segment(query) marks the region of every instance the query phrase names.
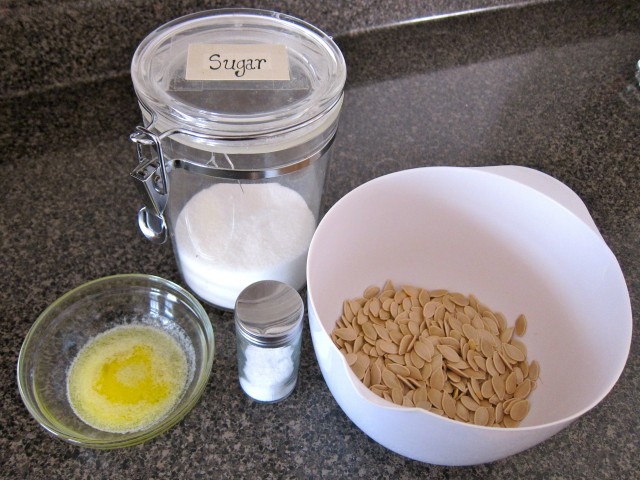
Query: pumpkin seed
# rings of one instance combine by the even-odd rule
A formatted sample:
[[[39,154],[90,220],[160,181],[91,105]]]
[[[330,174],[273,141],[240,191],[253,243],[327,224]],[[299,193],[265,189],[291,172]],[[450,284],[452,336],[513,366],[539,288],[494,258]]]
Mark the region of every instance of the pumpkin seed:
[[[484,398],[490,398],[494,393],[494,389],[492,385],[492,380],[487,380],[482,383],[481,388],[481,393]]]
[[[500,335],[500,340],[504,343],[508,343],[511,339],[514,331],[514,327],[510,327],[503,330]]]
[[[448,290],[444,289],[436,289],[432,290],[429,290],[429,292],[430,296],[435,298],[438,297],[442,297],[448,293]]]
[[[385,353],[392,354],[398,354],[398,345],[390,341],[379,339],[376,343],[376,347],[380,350]]]
[[[450,326],[453,331],[462,332],[463,332],[462,328],[463,324],[465,324],[462,319],[464,319],[463,318],[468,320],[466,316],[464,314],[460,313],[454,316],[450,316],[449,322]]]
[[[456,402],[450,394],[445,392],[442,396],[442,408],[447,416],[452,419],[456,418],[457,411],[456,406]]]
[[[446,336],[446,334],[444,330],[440,327],[435,325],[430,325],[428,328],[429,334],[435,336],[442,337]]]
[[[409,365],[406,367],[409,371],[409,378],[415,379],[415,380],[419,381],[423,380],[423,377],[421,371],[416,367],[412,365]]]
[[[403,384],[409,389],[415,388],[415,387],[414,383],[404,376],[398,375],[397,378],[399,381],[399,382]]]
[[[486,316],[481,318],[485,326],[485,329],[494,335],[499,335],[499,331],[497,322],[494,317],[490,317]]]
[[[508,343],[503,343],[503,348],[506,355],[510,358],[517,362],[521,362],[526,358],[524,353],[519,348],[512,344]]]
[[[473,419],[473,423],[480,426],[485,426],[488,424],[489,420],[489,412],[488,408],[484,407],[480,407],[475,411]]]
[[[376,384],[380,384],[382,380],[382,376],[381,378],[382,373],[380,368],[377,363],[374,363],[374,364],[370,366],[370,379],[372,384],[374,385]]]
[[[349,323],[354,316],[354,314],[352,310],[351,311],[350,301],[346,300],[343,303],[343,316]]]
[[[471,298],[469,298],[470,304],[464,307],[463,310],[464,315],[469,319],[469,323],[472,318],[473,318],[478,314],[477,310],[471,305]],[[467,322],[462,322],[465,323]]]
[[[351,367],[353,371],[359,379],[363,379],[367,370],[369,366],[369,359],[366,355],[362,354],[358,354],[357,353],[358,357]]]
[[[478,314],[471,319],[471,325],[477,330],[482,330],[486,327],[485,326],[484,322],[482,321],[482,317]]]
[[[364,336],[359,334],[353,344],[353,352],[355,353],[359,352],[362,348],[364,344]]]
[[[535,360],[533,360],[529,366],[528,378],[532,381],[534,382],[538,380],[539,376],[539,368],[540,370],[539,363]]]
[[[398,291],[389,279],[381,289],[373,285],[366,288],[362,297],[343,301],[341,314],[330,336],[357,377],[375,394],[401,406],[425,408],[434,413],[460,421],[492,426],[515,427],[527,414],[531,405],[527,398],[535,387],[540,373],[540,365],[535,360],[528,364],[526,345],[513,337],[525,335],[527,321],[524,315],[517,316],[514,327],[508,327],[506,318],[501,312],[494,312],[472,295],[466,296],[443,289],[431,291],[405,284]]]
[[[363,297],[367,299],[370,299],[376,296],[380,293],[380,288],[374,285],[371,285],[364,290]]]
[[[481,350],[482,353],[487,359],[488,360],[492,359],[492,356],[495,349],[492,343],[483,337],[480,342]]]
[[[399,349],[398,354],[403,355],[407,353],[409,344],[411,343],[414,337],[410,335],[406,335],[404,336],[403,336],[399,344]]]
[[[420,370],[422,379],[426,381],[429,379],[432,373],[433,369],[431,363],[425,363],[423,367]]]
[[[480,371],[486,372],[487,371],[486,364],[486,358],[481,355],[475,352],[474,356],[474,360],[478,367]]]
[[[498,403],[495,408],[495,424],[499,424],[503,421],[504,417],[503,405],[502,403]]]
[[[398,387],[400,387],[400,383],[396,375],[392,372],[386,368],[383,368],[381,377],[382,379],[382,383],[388,387],[392,389]]]
[[[420,331],[420,321],[412,321],[410,320],[407,325],[408,328],[410,333],[414,336],[418,336],[421,332]]]
[[[493,362],[493,364],[498,373],[501,375],[505,373],[506,369],[505,365],[501,357],[497,351],[494,351],[492,358]]]
[[[403,398],[402,402],[402,406],[409,407],[413,407],[415,406],[412,399],[411,394],[412,396],[412,391],[409,391]]]
[[[424,342],[420,340],[416,341],[413,347],[413,351],[419,356],[426,361],[431,362],[434,352],[434,348],[432,342]]]
[[[433,317],[436,311],[436,310],[442,305],[438,303],[433,301],[430,301],[424,305],[423,311],[423,315],[425,319],[429,319]]]
[[[391,307],[394,303],[393,299],[389,298],[386,298],[381,300],[381,308],[386,311],[389,312],[391,311]]]
[[[411,300],[409,297],[405,297],[402,302],[402,304],[403,310],[409,312],[411,309],[413,305]]]
[[[520,400],[512,404],[509,415],[513,421],[519,422],[525,418],[529,411],[529,401],[525,399],[524,400]]]
[[[456,415],[463,421],[468,422],[470,417],[470,413],[468,409],[466,408],[462,402],[458,400],[456,403]]]
[[[418,355],[414,348],[408,355],[409,355],[411,360],[411,364],[417,368],[420,369],[424,366],[425,362],[423,358]]]
[[[336,330],[335,331],[336,335],[343,340],[348,341],[354,341],[357,337],[357,332],[352,328],[340,328]]]
[[[386,357],[387,358],[391,361],[399,364],[404,365],[406,364],[405,360],[405,356],[401,355],[393,354],[387,354]]]
[[[419,301],[420,305],[424,307],[430,300],[431,298],[429,292],[425,289],[421,289],[418,296]]]
[[[389,333],[385,326],[380,325],[376,324],[372,324],[372,326],[376,332],[377,336],[378,337],[387,341],[391,340]]]
[[[505,377],[502,375],[492,377],[491,382],[493,389],[495,393],[501,401],[505,399],[506,390],[505,381]]]
[[[505,427],[509,428],[513,428],[518,427],[520,422],[518,422],[514,420],[509,416],[507,416],[505,415],[503,419],[503,423]]]
[[[374,324],[368,323],[366,323],[362,325],[362,329],[365,336],[367,338],[375,340],[378,338],[378,335],[375,327]]]
[[[525,316],[526,315],[520,314],[517,318],[515,324],[515,334],[521,337],[526,333],[527,325],[527,320]]]
[[[458,362],[461,360],[459,355],[458,354],[451,346],[447,345],[438,345],[437,349],[438,349],[444,358],[451,362]]]
[[[513,338],[512,339],[510,343],[510,344],[519,349],[526,358],[527,352],[527,348],[525,344],[521,341],[517,339]]]
[[[532,389],[532,381],[527,378],[518,386],[513,394],[514,398],[523,399],[528,397]]]
[[[455,292],[457,293],[452,293],[450,296],[451,300],[457,305],[464,307],[469,305],[469,301],[468,297],[460,293]]]
[[[445,381],[445,377],[443,372],[441,369],[437,369],[432,372],[430,379],[430,383],[431,387],[441,391],[443,389]]]
[[[516,372],[512,371],[507,377],[505,383],[505,390],[508,395],[512,395],[516,390],[517,386],[517,376]]]
[[[365,372],[364,376],[362,379],[363,384],[367,387],[370,387],[371,385],[370,373],[371,375],[370,368],[368,369],[366,369]]]
[[[442,391],[436,389],[432,387],[428,391],[428,399],[431,404],[437,408],[441,408],[442,400],[442,395],[443,395]]]
[[[405,329],[404,333],[402,330],[402,325],[400,330],[393,330],[389,332],[389,336],[392,342],[399,346],[404,336],[409,335],[408,329]]]
[[[443,298],[443,304],[448,312],[454,312],[456,308],[456,305],[452,300],[450,295],[445,295]]]
[[[486,359],[486,369],[489,374],[493,377],[498,376],[500,375],[496,368],[495,367],[493,361],[491,357]]]
[[[474,412],[479,408],[479,404],[475,400],[470,397],[466,395],[464,395],[459,398],[459,400],[465,408],[469,410],[470,411]]]
[[[345,356],[346,359],[349,366],[351,366],[355,363],[358,358],[358,355],[355,353],[347,353]]]
[[[403,365],[395,364],[392,363],[387,366],[387,369],[391,371],[397,375],[401,375],[402,376],[407,377],[409,376],[411,372],[410,372],[409,368]]]

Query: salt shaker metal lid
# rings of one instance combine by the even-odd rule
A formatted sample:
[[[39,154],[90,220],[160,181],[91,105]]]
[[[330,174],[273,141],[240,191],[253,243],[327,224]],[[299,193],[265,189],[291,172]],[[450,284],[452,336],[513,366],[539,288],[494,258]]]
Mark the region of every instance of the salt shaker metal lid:
[[[263,280],[250,285],[241,292],[236,301],[235,310],[235,319],[238,332],[251,343],[258,346],[275,348],[286,344],[299,335],[302,329],[302,320],[304,312],[304,305],[301,297],[297,291],[290,286],[281,282],[273,280]]]

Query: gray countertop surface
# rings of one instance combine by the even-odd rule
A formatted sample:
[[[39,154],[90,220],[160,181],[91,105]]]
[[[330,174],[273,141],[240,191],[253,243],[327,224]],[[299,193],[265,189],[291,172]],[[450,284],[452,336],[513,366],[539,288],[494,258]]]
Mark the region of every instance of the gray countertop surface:
[[[212,375],[202,399],[182,422],[158,438],[135,447],[113,451],[96,451],[73,446],[49,436],[29,415],[20,398],[14,373],[22,340],[38,314],[63,293],[87,281],[110,274],[139,272],[158,275],[181,283],[170,245],[153,246],[137,230],[136,213],[143,200],[127,177],[136,161],[128,136],[141,119],[126,72],[0,98],[0,263],[3,273],[0,280],[0,478],[437,478],[636,479],[640,470],[640,396],[639,324],[640,296],[640,93],[634,69],[640,57],[640,4],[635,1],[574,1],[524,5],[351,32],[335,36],[347,59],[349,74],[342,117],[324,200],[327,208],[355,187],[375,177],[406,168],[437,165],[474,166],[515,164],[538,169],[565,183],[581,197],[622,268],[630,293],[635,328],[628,363],[616,386],[601,403],[551,439],[521,454],[490,464],[461,468],[440,467],[409,460],[382,448],[353,425],[331,396],[317,365],[308,329],[304,332],[299,384],[286,402],[260,405],[244,395],[238,384],[232,314],[206,307],[216,333],[216,356]]]
[[[361,1],[327,0],[320,2],[312,0],[50,0],[0,0],[0,65],[0,96],[28,94],[35,91],[127,74],[132,53],[141,40],[154,28],[182,15],[209,9],[228,8],[255,8],[272,10],[302,18],[333,36],[346,34],[417,19],[460,14],[464,12],[485,11],[519,5],[536,4],[559,0],[373,0]]]

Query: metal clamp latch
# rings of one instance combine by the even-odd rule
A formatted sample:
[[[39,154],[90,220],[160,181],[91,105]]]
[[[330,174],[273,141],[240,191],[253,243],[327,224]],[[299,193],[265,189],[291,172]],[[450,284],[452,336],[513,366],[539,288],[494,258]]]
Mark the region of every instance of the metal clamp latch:
[[[160,140],[156,135],[146,128],[138,126],[130,138],[136,145],[137,155],[139,163],[131,173],[134,182],[145,198],[145,205],[138,211],[138,221],[139,227],[146,238],[155,243],[162,244],[167,240],[167,228],[164,216],[164,211],[168,203],[169,185]]]

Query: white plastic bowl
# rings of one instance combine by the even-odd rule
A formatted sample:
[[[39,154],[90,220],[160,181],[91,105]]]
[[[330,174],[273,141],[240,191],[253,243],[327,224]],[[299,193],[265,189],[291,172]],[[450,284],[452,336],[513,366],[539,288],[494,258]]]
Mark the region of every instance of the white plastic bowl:
[[[494,461],[530,448],[552,436],[600,402],[618,380],[629,354],[632,324],[630,300],[621,269],[576,195],[561,183],[541,173],[520,167],[495,167],[488,169],[427,167],[393,173],[368,182],[346,195],[325,216],[312,239],[307,266],[309,315],[312,338],[319,365],[332,394],[349,418],[372,439],[400,454],[419,461],[444,465],[469,465]],[[330,337],[344,299],[358,297],[368,285],[382,285],[389,278],[397,285],[410,284],[427,288],[445,288],[467,294],[472,293],[492,309],[505,313],[511,324],[521,312],[528,317],[528,330],[523,340],[528,347],[528,360],[537,359],[542,369],[537,389],[530,395],[531,411],[518,428],[508,429],[477,426],[451,420],[420,409],[397,406],[373,394],[356,378]]]

